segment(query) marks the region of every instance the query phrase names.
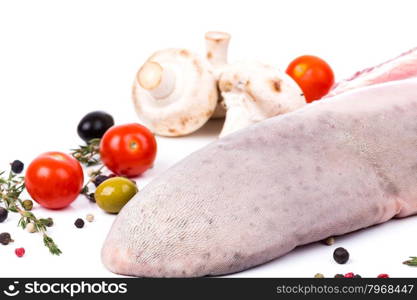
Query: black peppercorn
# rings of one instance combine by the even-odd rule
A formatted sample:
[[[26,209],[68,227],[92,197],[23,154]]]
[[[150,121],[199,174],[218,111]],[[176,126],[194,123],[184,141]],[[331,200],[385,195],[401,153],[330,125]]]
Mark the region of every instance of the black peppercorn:
[[[78,228],[83,228],[84,226],[84,221],[82,219],[78,218],[75,222],[74,225]]]
[[[2,207],[0,207],[0,223],[1,223],[7,219],[8,215],[8,210]]]
[[[344,275],[342,274],[337,274],[333,277],[336,278],[344,278]]]
[[[4,245],[8,245],[11,242],[13,242],[9,233],[1,233],[0,236],[0,243]]]
[[[354,278],[362,278],[360,275],[356,274],[355,276],[354,274]]]
[[[46,224],[47,227],[52,227],[54,224],[53,219],[49,217],[48,219],[47,217],[47,221],[48,221]]]
[[[94,185],[97,187],[103,182],[108,179],[109,179],[109,177],[104,175],[100,175],[96,177],[95,178],[93,181]]]
[[[16,160],[11,163],[11,168],[14,173],[19,174],[23,171],[24,167],[24,165],[21,161],[17,160]]]
[[[42,219],[43,224],[48,227],[52,227],[54,223],[52,217],[51,219],[50,217],[46,219]]]
[[[333,254],[333,257],[336,262],[340,264],[345,264],[349,259],[349,254],[347,250],[341,247],[337,248],[336,248]]]

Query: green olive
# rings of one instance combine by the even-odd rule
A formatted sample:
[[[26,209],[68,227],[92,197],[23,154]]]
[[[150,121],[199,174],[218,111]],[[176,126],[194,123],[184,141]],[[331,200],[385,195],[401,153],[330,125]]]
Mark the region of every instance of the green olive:
[[[124,206],[138,191],[137,186],[130,180],[126,178],[120,177],[113,177],[102,182],[97,188],[95,192],[95,199],[98,206],[105,211],[109,213],[118,213]]]

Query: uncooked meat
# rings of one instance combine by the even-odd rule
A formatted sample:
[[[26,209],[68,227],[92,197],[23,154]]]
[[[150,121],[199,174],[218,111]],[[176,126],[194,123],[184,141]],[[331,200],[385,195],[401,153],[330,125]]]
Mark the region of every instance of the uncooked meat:
[[[394,81],[417,77],[417,48],[413,48],[397,57],[376,66],[367,68],[361,71],[357,72],[351,77],[341,81],[336,84],[335,85],[325,98],[331,97],[345,92],[364,87]]]
[[[295,112],[272,118],[237,132],[217,141],[194,153],[167,171],[149,184],[125,206],[115,221],[103,247],[102,258],[108,269],[119,274],[150,277],[190,277],[226,274],[241,271],[272,260],[285,254],[298,246],[321,240],[330,236],[340,235],[387,221],[394,217],[404,217],[417,212],[417,80],[407,80],[362,89],[312,104]]]

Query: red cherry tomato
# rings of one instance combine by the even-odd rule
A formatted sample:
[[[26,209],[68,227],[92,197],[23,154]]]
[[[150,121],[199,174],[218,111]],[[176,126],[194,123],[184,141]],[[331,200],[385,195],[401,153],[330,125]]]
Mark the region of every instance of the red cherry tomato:
[[[66,154],[58,152],[48,152],[39,156],[28,166],[25,177],[25,185],[29,193],[34,200],[44,207],[50,209],[60,209],[66,207],[74,201],[80,193],[83,186],[83,182],[84,178],[82,168],[78,161],[72,157]]]
[[[100,153],[101,159],[105,166],[117,175],[129,177],[136,177],[144,172],[152,166],[156,156],[157,146],[154,135],[145,127],[139,124],[133,123],[131,124],[116,126],[109,129],[104,135],[101,141],[100,148]]]
[[[297,58],[290,63],[286,71],[288,75],[292,77],[298,84],[302,90],[308,103],[321,98],[327,94],[334,83],[334,75],[332,69],[325,61],[320,58],[315,56],[305,55]]]

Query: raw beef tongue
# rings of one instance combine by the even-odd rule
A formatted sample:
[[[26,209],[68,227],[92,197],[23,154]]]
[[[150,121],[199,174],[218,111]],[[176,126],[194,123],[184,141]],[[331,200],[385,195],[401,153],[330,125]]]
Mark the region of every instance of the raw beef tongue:
[[[351,78],[341,81],[336,84],[325,98],[334,96],[357,88],[394,81],[417,77],[417,48],[414,48],[393,59],[374,67],[368,68],[354,74]]]
[[[363,89],[313,104],[295,112],[267,120],[219,140],[192,154],[146,186],[138,195],[127,204],[116,219],[108,236],[102,251],[103,263],[113,272],[126,275],[153,277],[188,277],[225,274],[244,270],[280,257],[298,246],[353,231],[386,221],[396,216],[401,217],[417,213],[417,80],[407,80]]]

